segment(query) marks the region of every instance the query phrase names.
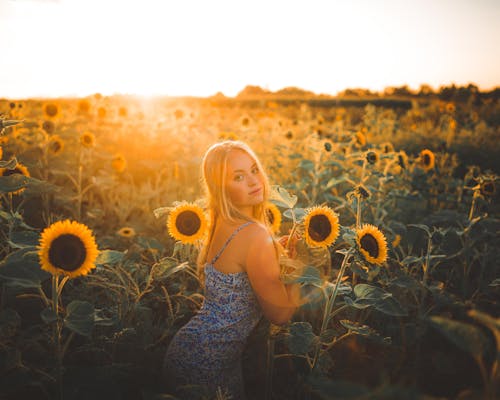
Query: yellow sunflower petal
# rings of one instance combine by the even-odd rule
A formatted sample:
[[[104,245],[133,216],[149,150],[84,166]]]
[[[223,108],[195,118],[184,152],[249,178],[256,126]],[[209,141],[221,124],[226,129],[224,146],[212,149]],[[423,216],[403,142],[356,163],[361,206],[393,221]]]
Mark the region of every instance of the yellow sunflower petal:
[[[266,219],[272,232],[275,234],[279,232],[282,220],[282,216],[280,211],[274,203],[270,202],[268,203],[267,203],[265,207]]]
[[[435,156],[434,154],[431,150],[425,149],[420,152],[420,163],[421,167],[426,171],[429,171],[433,169],[435,165]]]
[[[175,239],[187,244],[192,244],[204,237],[207,231],[208,225],[208,221],[202,208],[192,203],[183,203],[172,210],[169,214],[167,221],[167,226],[169,234]]]
[[[97,245],[90,229],[86,226],[75,221],[66,220],[56,222],[44,229],[41,234],[38,248],[38,252],[41,268],[49,272],[54,275],[64,275],[72,278],[85,275],[95,267],[95,263],[98,253]]]
[[[338,236],[340,229],[338,215],[330,208],[326,206],[316,206],[307,210],[304,220],[305,234],[306,243],[312,247],[326,247],[334,243]]]
[[[367,262],[374,264],[381,264],[387,260],[387,244],[386,239],[382,232],[376,227],[370,224],[364,224],[361,228],[357,229],[356,236],[356,241],[360,252]]]
[[[24,165],[20,163],[17,163],[15,167],[16,168],[11,169],[5,168],[0,168],[0,176],[8,176],[16,174],[20,174],[30,178],[30,174],[28,168]],[[18,190],[13,192],[9,192],[13,195],[17,195],[22,193],[22,192],[26,189],[22,188]]]

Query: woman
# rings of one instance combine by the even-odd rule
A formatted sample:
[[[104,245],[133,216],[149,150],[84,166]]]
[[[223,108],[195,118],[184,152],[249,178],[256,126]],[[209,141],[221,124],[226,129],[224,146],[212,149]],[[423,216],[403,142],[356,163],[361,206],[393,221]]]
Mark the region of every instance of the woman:
[[[202,171],[211,218],[211,229],[198,261],[205,275],[205,299],[197,315],[178,331],[172,340],[165,356],[164,367],[165,377],[172,387],[188,384],[204,385],[214,394],[218,390],[234,399],[244,399],[241,357],[248,336],[263,315],[272,323],[282,325],[289,321],[299,302],[299,285],[285,285],[280,279],[280,269],[278,261],[278,247],[267,227],[264,208],[269,196],[269,182],[260,162],[248,145],[239,141],[225,141],[210,146],[203,159]]]

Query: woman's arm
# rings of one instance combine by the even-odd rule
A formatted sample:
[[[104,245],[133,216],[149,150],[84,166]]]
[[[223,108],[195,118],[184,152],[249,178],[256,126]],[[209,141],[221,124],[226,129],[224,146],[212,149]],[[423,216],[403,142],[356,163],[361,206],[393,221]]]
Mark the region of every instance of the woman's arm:
[[[272,238],[264,227],[256,225],[249,235],[249,245],[246,260],[246,269],[250,282],[262,308],[265,317],[271,322],[278,325],[282,325],[288,322],[299,304],[300,294],[300,288],[298,284],[289,284],[285,285],[280,279],[280,269],[275,247]]]

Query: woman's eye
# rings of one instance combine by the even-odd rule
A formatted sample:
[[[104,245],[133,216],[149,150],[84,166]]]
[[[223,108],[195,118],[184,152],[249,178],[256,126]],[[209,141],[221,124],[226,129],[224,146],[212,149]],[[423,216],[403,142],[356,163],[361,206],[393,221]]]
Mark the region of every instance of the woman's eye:
[[[256,167],[252,169],[252,173],[255,174],[259,173],[259,169]]]
[[[243,175],[241,174],[237,174],[239,175],[235,175],[234,180],[237,181],[242,181],[243,179]]]

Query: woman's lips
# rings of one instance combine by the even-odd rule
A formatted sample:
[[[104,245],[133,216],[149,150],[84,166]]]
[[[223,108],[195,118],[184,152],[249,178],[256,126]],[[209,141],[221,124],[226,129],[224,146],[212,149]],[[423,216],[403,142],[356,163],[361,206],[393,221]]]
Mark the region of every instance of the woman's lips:
[[[249,193],[251,195],[255,195],[260,193],[262,189],[263,188],[259,188]]]

